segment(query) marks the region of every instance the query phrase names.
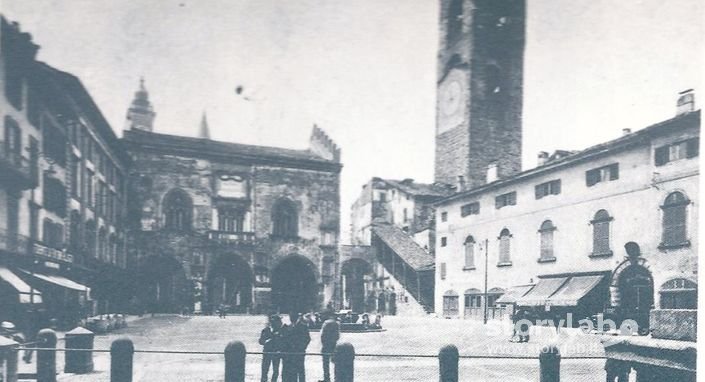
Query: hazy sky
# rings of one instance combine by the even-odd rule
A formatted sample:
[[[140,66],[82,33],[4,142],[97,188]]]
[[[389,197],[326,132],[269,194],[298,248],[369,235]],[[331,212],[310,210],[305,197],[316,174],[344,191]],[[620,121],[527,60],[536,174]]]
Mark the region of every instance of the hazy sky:
[[[201,113],[206,109],[213,139],[304,149],[313,123],[320,125],[342,148],[344,166],[342,180],[342,229],[347,233],[350,206],[363,184],[372,176],[433,180],[438,0],[125,0],[2,0],[2,12],[33,35],[42,61],[79,76],[120,136],[126,110],[143,75],[157,114],[155,131],[184,135],[197,135]],[[538,150],[579,149],[617,137],[623,128],[639,129],[673,116],[677,92],[689,88],[702,89],[703,51],[703,0],[529,0],[525,68],[523,168],[534,167]],[[234,92],[240,84],[250,102]]]

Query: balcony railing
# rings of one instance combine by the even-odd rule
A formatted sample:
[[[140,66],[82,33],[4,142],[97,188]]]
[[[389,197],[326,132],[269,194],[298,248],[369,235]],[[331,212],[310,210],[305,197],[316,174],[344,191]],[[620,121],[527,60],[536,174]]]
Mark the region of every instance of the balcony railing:
[[[208,231],[208,237],[209,239],[218,241],[222,243],[229,244],[253,244],[255,240],[255,236],[254,232],[240,232],[218,231]]]
[[[29,162],[27,158],[22,157],[20,153],[8,150],[4,141],[0,141],[0,181],[4,183],[9,183],[13,186],[22,189],[28,189],[36,186],[35,181],[35,176],[33,176]]]

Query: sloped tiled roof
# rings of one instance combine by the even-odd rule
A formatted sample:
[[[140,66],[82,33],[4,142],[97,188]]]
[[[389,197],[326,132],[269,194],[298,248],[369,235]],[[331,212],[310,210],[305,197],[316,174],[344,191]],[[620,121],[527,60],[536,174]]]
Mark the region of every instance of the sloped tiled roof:
[[[417,183],[409,179],[404,180],[382,179],[385,182],[391,186],[411,195],[418,196],[436,196],[440,197],[450,195],[454,192],[445,186],[435,184]]]
[[[700,126],[701,110],[696,110],[655,124],[613,140],[592,146],[580,151],[572,151],[559,159],[550,160],[546,164],[520,172],[510,177],[505,178],[461,192],[455,193],[438,200],[433,204],[440,205],[461,198],[476,195],[489,190],[501,187],[533,177],[542,175],[557,169],[591,160],[595,158],[601,157],[642,144],[648,144],[653,137],[694,126]]]
[[[167,150],[176,152],[183,155],[188,155],[196,157],[207,156],[222,156],[235,157],[256,162],[265,162],[283,165],[305,164],[332,169],[338,169],[342,167],[339,163],[325,159],[308,150],[298,150],[274,147],[251,145],[219,141],[209,139],[180,136],[136,130],[126,130],[122,141],[131,145]]]
[[[372,232],[409,265],[417,271],[434,269],[435,260],[433,255],[427,252],[414,241],[413,238],[396,226],[386,223],[374,223],[372,227]]]

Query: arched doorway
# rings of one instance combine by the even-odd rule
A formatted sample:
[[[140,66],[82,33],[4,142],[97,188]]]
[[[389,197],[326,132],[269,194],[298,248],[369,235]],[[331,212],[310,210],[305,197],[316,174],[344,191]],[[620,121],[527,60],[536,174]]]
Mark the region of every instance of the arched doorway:
[[[632,264],[627,267],[620,273],[617,281],[617,285],[620,297],[620,302],[619,309],[623,318],[635,320],[638,324],[640,333],[648,332],[649,324],[649,314],[654,305],[654,287],[652,275],[646,267],[638,264]]]
[[[143,261],[140,274],[140,278],[144,287],[141,294],[142,296],[143,307],[147,312],[158,313],[179,313],[184,307],[192,308],[193,304],[193,289],[186,277],[185,272],[180,262],[172,256],[150,256]]]
[[[216,260],[210,267],[207,284],[208,288],[207,294],[209,307],[214,309],[221,305],[225,305],[229,312],[245,313],[251,305],[252,301],[252,272],[249,264],[240,257],[233,254],[219,256]]]
[[[343,263],[341,269],[341,283],[343,287],[343,305],[354,312],[361,313],[366,311],[366,304],[365,297],[368,293],[366,284],[365,275],[372,275],[372,267],[367,261],[360,259],[350,259]]]
[[[309,311],[317,307],[318,287],[313,263],[302,256],[294,255],[288,257],[283,260],[273,269],[271,281],[272,287],[272,303],[275,310],[282,313],[298,312],[299,313]]]

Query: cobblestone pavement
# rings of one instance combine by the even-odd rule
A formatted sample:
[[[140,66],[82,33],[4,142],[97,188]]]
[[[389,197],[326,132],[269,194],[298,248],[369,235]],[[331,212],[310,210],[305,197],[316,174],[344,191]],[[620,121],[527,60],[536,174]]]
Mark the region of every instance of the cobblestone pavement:
[[[511,331],[501,332],[498,322],[484,326],[481,322],[469,320],[445,320],[434,318],[415,318],[385,317],[383,324],[387,330],[379,333],[343,333],[340,341],[353,343],[357,354],[415,354],[436,355],[442,346],[451,343],[457,346],[461,355],[526,356],[538,356],[542,346],[553,342],[561,346],[564,356],[603,356],[598,336],[578,334],[575,330],[565,330],[558,336],[548,328],[539,328],[528,345],[508,342]],[[221,352],[229,341],[238,340],[244,343],[248,351],[262,351],[257,342],[259,332],[265,321],[265,316],[230,316],[223,320],[213,316],[201,317],[158,316],[144,318],[131,323],[130,327],[107,335],[96,336],[95,349],[109,349],[111,341],[121,336],[127,336],[133,340],[137,350],[173,350]],[[135,353],[134,381],[223,381],[224,362],[222,355]],[[438,381],[438,360],[434,358],[357,357],[355,367],[356,380],[364,381]],[[460,381],[491,381],[514,382],[538,380],[538,359],[460,359]],[[576,382],[604,380],[604,361],[599,359],[577,360],[567,359],[562,361],[561,372],[563,380]],[[96,371],[88,375],[60,374],[59,382],[109,381],[109,353],[95,353],[94,360]],[[320,357],[306,356],[307,380],[314,382],[322,378]],[[247,381],[259,381],[260,355],[248,355],[246,369]],[[317,332],[312,332],[308,352],[320,352],[320,340]],[[63,354],[58,354],[58,370],[63,369]]]

